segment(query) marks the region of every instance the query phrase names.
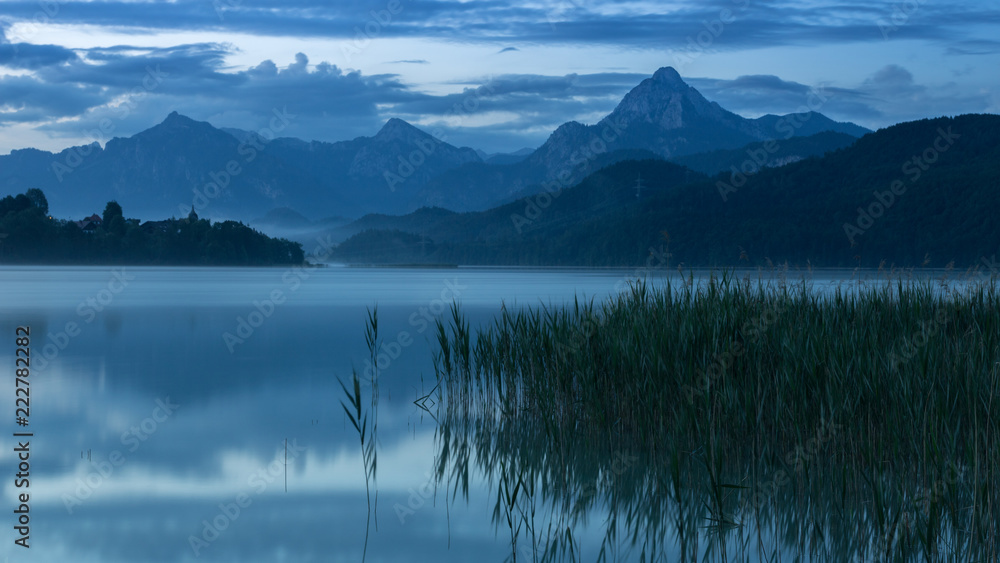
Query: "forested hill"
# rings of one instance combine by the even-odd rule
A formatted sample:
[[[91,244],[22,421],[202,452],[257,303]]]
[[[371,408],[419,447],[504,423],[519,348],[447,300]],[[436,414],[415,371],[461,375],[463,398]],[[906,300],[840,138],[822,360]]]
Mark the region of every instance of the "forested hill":
[[[0,263],[72,264],[204,265],[261,266],[304,263],[302,244],[268,237],[240,223],[229,221],[212,223],[192,213],[187,218],[141,223],[136,220],[125,218],[117,202],[109,202],[101,216],[78,221],[57,220],[48,215],[48,201],[39,189],[32,189],[15,197],[8,196],[0,200]]]
[[[347,262],[426,262],[472,264],[573,265],[640,265],[646,263],[652,249],[659,255],[669,249],[671,265],[761,265],[786,262],[803,266],[877,266],[882,262],[899,266],[971,266],[1000,253],[1000,222],[995,218],[1000,204],[1000,116],[979,114],[907,122],[869,134],[848,147],[748,176],[727,172],[710,179],[664,161],[625,161],[601,170],[577,185],[547,197],[536,196],[484,212],[458,214],[420,228],[370,230],[343,242],[336,257]],[[637,198],[635,186],[640,178],[644,188]]]
[[[857,137],[834,131],[825,131],[806,137],[801,136],[780,140],[774,140],[752,143],[738,149],[720,150],[679,157],[669,158],[670,161],[709,175],[735,170],[752,172],[761,167],[776,167],[813,156],[820,156],[837,149],[847,147],[857,141]]]

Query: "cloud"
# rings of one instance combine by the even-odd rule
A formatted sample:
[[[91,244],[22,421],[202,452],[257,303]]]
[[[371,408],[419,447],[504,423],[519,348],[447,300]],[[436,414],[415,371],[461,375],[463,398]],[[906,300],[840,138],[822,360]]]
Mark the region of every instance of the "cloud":
[[[696,78],[686,80],[709,99],[718,102],[727,109],[750,117],[767,113],[785,114],[809,104],[810,92],[817,88],[827,100],[816,110],[834,119],[851,121],[870,127],[877,127],[898,122],[937,116],[990,111],[992,102],[988,93],[968,91],[954,82],[930,85],[917,83],[911,71],[897,64],[890,64],[884,66],[853,87],[835,87],[824,83],[813,86],[783,79],[772,75],[747,75],[728,80]]]
[[[214,125],[252,129],[267,126],[276,110],[299,116],[284,133],[309,139],[338,140],[373,134],[382,120],[380,106],[415,102],[430,96],[413,91],[392,75],[362,75],[359,71],[347,72],[327,62],[311,64],[307,55],[299,52],[291,63],[281,66],[268,59],[244,71],[230,71],[223,60],[233,46],[207,43],[163,48],[121,47],[86,50],[79,58],[67,64],[39,69],[29,75],[0,80],[0,99],[19,112],[0,114],[0,122],[44,121],[35,128],[55,137],[78,138],[82,131],[92,130],[102,119],[113,122],[113,135],[128,135],[150,127],[175,110],[196,119],[211,121]]]
[[[35,46],[37,45],[21,44],[0,44],[0,67],[6,67],[16,69],[35,69],[69,62],[77,59],[77,55],[72,51],[61,47],[49,45]]]
[[[469,121],[477,115],[489,113],[508,113],[520,116],[517,121],[525,123],[544,122],[558,124],[595,111],[610,112],[624,94],[639,82],[634,75],[608,74],[550,76],[530,74],[509,74],[483,77],[471,84],[463,82],[466,87],[459,93],[436,96],[423,96],[400,102],[393,107],[393,112],[410,119],[449,118],[452,123]]]
[[[922,86],[915,84],[912,73],[899,65],[891,64],[880,69],[870,78],[864,82],[864,88],[870,92],[882,96],[908,96],[921,94],[927,89]]]
[[[744,75],[728,81],[716,81],[717,84],[725,84],[728,89],[738,90],[743,94],[760,93],[773,94],[777,92],[784,93],[790,93],[796,95],[801,95],[808,91],[810,88],[803,84],[783,80],[777,76],[773,75]]]
[[[98,87],[90,86],[53,84],[38,81],[26,76],[5,76],[0,78],[0,117],[0,124],[17,123],[45,122],[55,119],[73,117],[102,104],[107,100]]]
[[[253,561],[263,553],[275,554],[270,559],[312,563],[326,561],[329,553],[360,553],[363,544],[356,535],[357,514],[365,514],[367,498],[356,437],[342,431],[338,416],[326,417],[323,427],[299,426],[288,438],[287,466],[283,442],[289,430],[255,415],[265,409],[303,419],[324,412],[321,397],[339,392],[335,382],[314,382],[310,375],[294,376],[277,392],[266,385],[266,369],[241,370],[239,394],[221,386],[189,400],[173,399],[180,409],[145,433],[133,452],[119,437],[151,416],[155,405],[147,389],[122,391],[113,385],[99,391],[90,384],[92,374],[84,370],[59,378],[68,384],[52,389],[57,406],[41,424],[50,431],[50,447],[32,451],[39,468],[31,513],[61,531],[52,541],[31,543],[33,563],[114,563],[144,561],[161,563],[194,559],[189,536],[202,537],[207,521],[222,520],[219,504],[230,505],[242,494],[238,516],[232,507],[217,539],[199,552],[212,560]],[[399,526],[393,504],[406,505],[411,492],[428,484],[435,444],[433,427],[411,434],[398,430],[408,413],[389,404],[379,411],[386,428],[380,435],[379,491],[390,523],[379,532],[386,547],[379,555],[395,560],[407,560],[416,549],[437,559],[471,560],[495,548],[489,518],[481,520],[473,535],[479,540],[448,548],[445,511],[432,509],[430,502]],[[169,377],[172,391],[207,391],[195,379],[210,371],[177,368],[186,361],[167,359],[172,369],[153,367],[150,386],[162,391],[164,377]],[[470,476],[473,506],[485,505],[489,491],[480,475]],[[77,457],[76,452],[92,448],[93,460]],[[2,487],[6,497],[13,494],[13,482]],[[240,367],[228,358],[221,366]],[[128,369],[120,369],[117,375],[128,379]],[[88,362],[65,362],[76,366]]]
[[[131,135],[157,123],[173,110],[220,127],[256,129],[266,126],[276,110],[298,116],[282,134],[312,140],[338,141],[375,133],[387,117],[398,116],[410,121],[444,126],[470,142],[475,135],[498,133],[501,137],[486,142],[498,148],[536,144],[563,121],[592,119],[611,111],[624,94],[646,76],[633,73],[601,73],[561,75],[508,74],[449,83],[462,91],[443,95],[424,94],[392,74],[364,74],[359,71],[347,71],[327,62],[312,63],[304,52],[283,65],[267,59],[242,71],[234,71],[225,63],[236,47],[223,43],[196,43],[159,48],[125,45],[78,50],[78,55],[62,64],[39,67],[27,75],[0,80],[0,94],[12,113],[0,114],[0,124],[32,122],[35,130],[74,143],[104,120],[113,123],[106,137]],[[427,61],[408,59],[399,63],[424,65]],[[104,142],[109,139],[91,136],[86,139]],[[149,85],[151,74],[161,78]]]
[[[0,66],[22,76],[0,84],[8,113],[0,114],[0,124],[42,122],[35,129],[56,136],[75,137],[102,119],[116,119],[116,134],[131,134],[157,123],[172,110],[222,126],[252,128],[266,125],[273,110],[284,108],[300,117],[285,133],[309,139],[337,140],[372,134],[390,115],[421,123],[446,125],[472,142],[478,131],[496,150],[536,143],[542,132],[570,120],[592,122],[613,109],[622,96],[648,73],[594,73],[582,60],[576,74],[553,75],[543,62],[522,74],[442,79],[461,91],[445,95],[428,95],[418,83],[404,82],[400,74],[368,74],[309,59],[307,46],[289,60],[263,56],[238,70],[228,65],[239,48],[225,42],[197,42],[168,46],[118,45],[71,49],[57,45],[36,45],[25,41],[42,4],[25,0],[4,1],[4,23],[0,24]],[[976,34],[976,25],[1000,23],[1000,14],[973,4],[939,5],[923,3],[900,24],[886,43],[878,23],[893,17],[893,7],[822,1],[804,4],[783,0],[767,3],[721,0],[698,3],[615,2],[564,0],[516,6],[496,0],[401,2],[394,9],[384,0],[335,5],[317,0],[175,0],[170,3],[124,1],[57,1],[43,19],[75,31],[82,25],[140,36],[205,30],[240,42],[240,35],[334,39],[348,48],[357,37],[421,39],[482,47],[497,54],[523,50],[525,45],[549,47],[580,46],[607,52],[641,52],[646,61],[661,54],[662,65],[696,47],[701,53],[736,52],[786,46],[804,49],[868,43],[889,54],[883,46],[909,39],[954,56],[1000,54],[1000,41]],[[822,111],[877,127],[904,116],[918,117],[996,107],[985,102],[988,84],[964,89],[956,84],[921,84],[919,67],[888,65],[859,83],[826,87],[833,95]],[[810,86],[770,74],[753,74],[725,80],[701,78],[689,82],[726,109],[749,115],[792,112],[803,104]],[[142,88],[150,69],[166,78],[153,89]],[[430,65],[425,58],[389,58],[389,64]],[[475,104],[475,110],[456,120],[455,104]],[[56,100],[60,88],[64,88],[66,100]],[[710,36],[705,48],[695,42]],[[122,100],[134,107],[123,113]],[[490,92],[475,90],[488,82]],[[495,134],[505,141],[486,139]]]
[[[686,81],[696,88],[708,99],[717,102],[725,108],[748,117],[753,117],[769,113],[776,114],[785,114],[799,111],[802,107],[816,104],[816,96],[810,97],[815,88],[805,84],[785,80],[773,75],[745,75],[732,79],[691,78]],[[852,118],[861,118],[870,119],[880,115],[879,111],[869,106],[870,99],[865,93],[854,89],[838,88],[827,85],[822,87],[822,97],[827,99],[817,111],[834,115],[848,115]]]
[[[540,144],[559,124],[574,120],[592,124],[614,109],[623,96],[648,75],[640,73],[506,74],[447,82],[462,89],[452,94],[434,95],[422,92],[393,74],[369,74],[344,70],[327,62],[314,63],[301,51],[283,65],[268,59],[242,71],[233,71],[224,62],[236,47],[221,43],[198,43],[162,48],[129,45],[78,50],[61,64],[39,66],[26,75],[0,78],[1,124],[34,123],[35,130],[78,142],[83,131],[91,131],[102,119],[114,122],[113,135],[129,135],[150,127],[173,110],[220,127],[265,128],[276,110],[297,116],[282,134],[312,140],[336,141],[372,135],[388,117],[400,117],[429,130],[448,130],[449,142],[494,150]],[[853,86],[822,84],[827,101],[818,110],[834,119],[852,121],[871,127],[930,116],[989,110],[995,102],[987,94],[967,92],[955,84],[920,85],[909,69],[890,63]],[[751,117],[768,113],[784,114],[800,110],[808,101],[812,86],[774,75],[756,74],[727,79],[689,78],[687,82],[727,109]],[[165,77],[152,88],[143,87],[151,71]],[[402,64],[426,64],[413,59],[396,61]]]
[[[18,41],[14,43],[9,35],[4,22],[0,21],[0,66],[19,70],[40,68],[45,66],[61,64],[78,59],[77,54],[73,51],[60,46],[52,45],[35,45]],[[13,36],[15,41],[20,38]]]
[[[289,65],[284,72],[296,75],[305,75],[308,71],[308,57],[304,54],[300,52],[295,55],[295,63]]]
[[[369,74],[344,70],[327,62],[312,63],[302,51],[283,64],[267,59],[245,70],[233,71],[225,62],[236,47],[222,43],[198,43],[159,48],[130,45],[79,50],[61,64],[40,66],[27,75],[0,79],[0,97],[8,111],[0,115],[0,124],[36,122],[35,129],[53,136],[77,139],[103,119],[114,121],[114,135],[128,135],[146,129],[174,111],[224,127],[256,129],[266,126],[276,110],[297,116],[282,134],[312,140],[336,141],[372,135],[388,117],[400,117],[429,130],[442,129],[449,132],[449,142],[497,150],[540,144],[559,124],[574,120],[593,124],[612,110],[626,93],[648,75],[640,73],[575,73],[562,75],[504,74],[444,83],[461,88],[458,92],[441,95],[426,94],[392,74]],[[834,119],[854,121],[870,127],[903,120],[971,111],[987,111],[994,104],[989,95],[965,92],[955,84],[929,86],[917,83],[911,70],[891,63],[854,86],[822,85],[827,100],[818,110]],[[808,102],[812,86],[774,75],[756,74],[727,79],[689,78],[688,83],[727,109],[751,117],[768,113],[784,114],[800,110]],[[152,88],[142,87],[151,70],[165,77]],[[427,64],[420,58],[395,61],[400,64]]]
[[[884,40],[878,22],[894,21],[893,7],[822,1],[805,4],[785,0],[764,4],[725,0],[695,4],[665,5],[641,2],[623,4],[569,0],[515,6],[495,0],[441,0],[430,2],[399,2],[394,14],[384,0],[368,0],[344,5],[314,0],[218,0],[176,0],[171,2],[77,1],[57,2],[58,8],[47,20],[66,25],[86,25],[144,32],[151,30],[234,32],[265,36],[306,38],[313,37],[352,39],[367,28],[377,31],[378,37],[445,37],[455,41],[509,41],[640,46],[650,48],[684,48],[691,39],[707,29],[714,33],[713,50],[778,45],[806,45]],[[1000,14],[974,5],[922,5],[892,33],[892,38],[966,40],[969,26],[1000,22]],[[4,11],[9,22],[31,22],[40,9],[38,3],[23,1],[4,2]]]
[[[944,51],[948,55],[987,55],[1000,54],[1000,41],[990,40],[967,40],[955,42]]]

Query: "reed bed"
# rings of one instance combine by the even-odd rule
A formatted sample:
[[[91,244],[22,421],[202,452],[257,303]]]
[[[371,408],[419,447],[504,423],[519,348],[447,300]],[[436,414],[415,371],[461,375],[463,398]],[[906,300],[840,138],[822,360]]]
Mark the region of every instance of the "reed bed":
[[[853,538],[866,537],[861,553],[936,558],[944,551],[969,555],[969,560],[998,556],[1000,461],[996,448],[1000,415],[1000,296],[995,279],[966,285],[961,292],[938,290],[930,281],[882,280],[821,296],[803,284],[773,283],[720,273],[697,285],[692,277],[655,288],[640,282],[601,304],[577,301],[568,307],[502,310],[492,325],[479,328],[475,337],[456,306],[448,324],[438,323],[437,374],[445,396],[446,420],[475,421],[492,434],[522,433],[545,444],[544,461],[554,467],[531,475],[566,479],[568,464],[582,443],[603,452],[624,451],[641,459],[651,483],[670,484],[679,500],[682,473],[693,471],[702,476],[687,486],[705,492],[703,517],[709,526],[721,530],[750,515],[765,519],[788,512],[775,504],[793,491],[808,504],[837,510],[838,528],[857,527]],[[490,461],[492,467],[517,467],[522,457],[505,449],[513,457]]]

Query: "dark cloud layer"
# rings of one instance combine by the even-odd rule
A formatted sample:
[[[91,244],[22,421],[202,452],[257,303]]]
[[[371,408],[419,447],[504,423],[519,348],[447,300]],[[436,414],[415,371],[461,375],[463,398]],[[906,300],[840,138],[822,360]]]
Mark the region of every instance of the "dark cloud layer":
[[[748,0],[722,0],[666,9],[654,4],[630,4],[608,13],[606,4],[563,0],[546,1],[527,7],[491,0],[371,0],[338,4],[305,0],[178,0],[172,3],[95,1],[73,1],[44,3],[17,1],[2,4],[7,21],[36,21],[103,26],[137,30],[222,30],[274,36],[354,38],[359,31],[374,30],[382,37],[430,37],[460,40],[516,40],[679,48],[704,29],[722,27],[713,44],[717,48],[850,42],[883,39],[884,29],[894,38],[965,41],[969,26],[1000,23],[1000,11],[988,4],[919,4],[916,10],[904,12],[895,4],[869,6],[833,2],[805,4],[788,1],[759,3]]]
[[[223,72],[227,47],[217,44],[197,44],[165,49],[150,49],[138,54],[136,47],[91,50],[69,64],[37,70],[33,76],[0,78],[0,95],[8,104],[19,103],[17,114],[0,114],[0,124],[39,121],[37,128],[56,136],[76,137],[104,119],[114,122],[114,135],[124,135],[150,127],[172,110],[222,126],[252,129],[265,126],[276,111],[286,111],[296,117],[282,135],[333,141],[374,134],[388,116],[397,116],[412,121],[424,121],[460,133],[454,138],[472,141],[468,134],[476,130],[481,137],[499,134],[509,146],[540,142],[545,135],[537,131],[519,138],[520,131],[541,126],[551,129],[580,115],[612,110],[618,99],[646,76],[632,73],[603,73],[559,76],[525,75],[484,76],[458,85],[462,91],[441,96],[421,93],[392,74],[366,75],[323,62],[313,65],[305,54],[298,54],[294,62],[279,65],[269,59],[241,72]],[[492,112],[517,116],[498,127],[471,127],[472,120]],[[47,122],[54,116],[65,118],[57,122]]]
[[[430,95],[395,74],[368,74],[326,62],[312,63],[305,52],[290,60],[264,60],[242,71],[227,66],[237,47],[224,43],[195,43],[156,48],[142,46],[142,35],[152,32],[218,31],[270,36],[339,38],[345,47],[372,37],[421,38],[490,46],[498,54],[525,52],[534,45],[598,45],[663,53],[662,65],[682,66],[686,56],[788,45],[794,48],[914,40],[942,55],[983,57],[1000,53],[1000,43],[989,36],[976,37],[970,30],[1000,23],[1000,11],[984,3],[944,4],[921,3],[904,14],[897,5],[772,2],[726,0],[667,7],[651,3],[584,3],[577,0],[552,0],[525,7],[495,0],[371,0],[333,5],[312,0],[180,0],[170,3],[73,0],[45,3],[22,1],[4,2],[0,23],[0,68],[16,72],[0,78],[0,125],[29,124],[51,135],[75,139],[104,119],[113,121],[113,135],[131,134],[155,124],[172,110],[225,127],[263,128],[276,110],[297,116],[283,133],[309,139],[338,140],[373,134],[390,115],[451,131],[452,140],[495,151],[539,144],[558,124],[610,112],[623,95],[653,72],[553,73],[465,77],[456,94]],[[885,66],[858,84],[823,88],[829,96],[820,110],[838,120],[856,120],[868,125],[966,111],[986,111],[997,103],[989,93],[955,84],[920,85],[903,61]],[[743,114],[786,113],[801,107],[814,87],[772,75],[747,75],[728,80],[696,78],[687,81],[726,108]],[[39,27],[33,23],[104,26],[136,35],[132,44],[75,49],[33,42]],[[444,64],[415,58],[399,58],[386,64],[403,65]]]
[[[917,83],[909,70],[899,65],[891,64],[883,67],[853,88],[833,87],[821,85],[812,86],[785,80],[773,75],[748,75],[729,80],[698,78],[687,80],[706,96],[732,111],[746,114],[787,113],[804,107],[818,111],[838,120],[871,121],[890,123],[942,115],[941,108],[949,108],[948,114],[988,112],[993,102],[987,92],[970,92],[954,83],[937,85],[933,88]]]

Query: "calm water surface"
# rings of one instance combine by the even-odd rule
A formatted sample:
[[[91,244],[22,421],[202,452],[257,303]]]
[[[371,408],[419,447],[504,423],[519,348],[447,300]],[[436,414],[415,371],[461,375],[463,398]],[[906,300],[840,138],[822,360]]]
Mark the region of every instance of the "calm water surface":
[[[472,325],[489,322],[500,308],[568,303],[576,296],[604,300],[637,274],[629,270],[365,269],[335,267],[305,270],[200,268],[0,267],[0,338],[5,373],[12,373],[15,327],[31,327],[31,423],[22,430],[13,421],[14,386],[9,377],[1,392],[8,418],[3,433],[3,491],[5,540],[0,555],[19,562],[264,562],[361,561],[367,502],[358,436],[343,414],[338,379],[370,370],[364,332],[366,309],[378,305],[381,356],[377,490],[377,532],[373,523],[367,556],[369,561],[501,561],[510,555],[509,537],[490,520],[497,493],[476,474],[470,476],[469,501],[447,502],[430,475],[438,449],[435,442],[436,421],[412,402],[434,387],[432,360],[434,320],[447,317],[451,302],[459,302]],[[12,432],[30,430],[30,555],[11,540],[15,494]],[[585,561],[595,559],[604,528],[600,515],[576,530]],[[848,281],[852,272],[814,274],[814,287],[822,292]]]

